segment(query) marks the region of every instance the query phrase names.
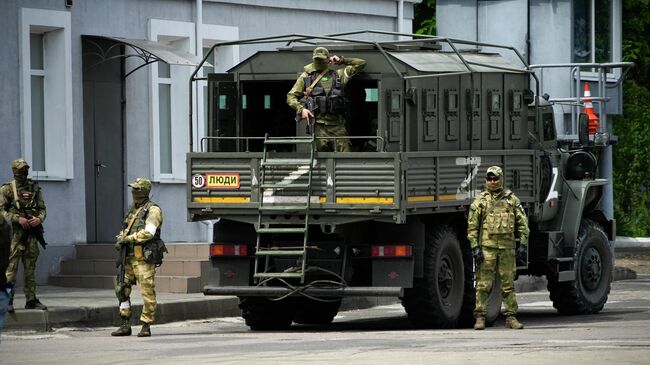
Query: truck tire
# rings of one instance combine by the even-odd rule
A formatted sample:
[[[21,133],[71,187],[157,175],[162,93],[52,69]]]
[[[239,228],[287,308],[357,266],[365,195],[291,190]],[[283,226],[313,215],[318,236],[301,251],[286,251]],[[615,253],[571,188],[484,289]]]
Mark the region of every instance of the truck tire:
[[[423,263],[424,277],[415,279],[413,288],[406,289],[402,302],[409,319],[415,327],[426,328],[452,328],[461,324],[461,316],[462,308],[468,304],[464,300],[465,288],[472,285],[472,277],[465,276],[465,267],[459,241],[454,231],[446,225],[426,227]]]
[[[583,219],[580,226],[574,258],[575,281],[557,282],[557,278],[549,278],[548,283],[548,288],[552,302],[557,311],[562,314],[589,314],[598,313],[604,306],[611,288],[613,272],[612,254],[609,247],[607,235],[597,223],[588,219]]]
[[[283,330],[287,329],[291,326],[295,311],[295,303],[291,298],[279,301],[272,301],[264,297],[240,297],[240,302],[239,306],[242,311],[242,316],[245,320],[246,325],[252,330]]]
[[[299,298],[298,300],[297,309],[293,319],[295,323],[301,324],[322,325],[331,323],[337,314],[341,304],[341,300],[323,302],[314,300],[307,298]]]

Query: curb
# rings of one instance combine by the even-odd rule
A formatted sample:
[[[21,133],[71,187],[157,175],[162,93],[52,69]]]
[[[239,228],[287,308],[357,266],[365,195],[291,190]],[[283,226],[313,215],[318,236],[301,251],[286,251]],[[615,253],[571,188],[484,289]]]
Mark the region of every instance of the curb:
[[[26,331],[47,332],[57,328],[67,327],[82,328],[115,326],[119,325],[121,320],[117,310],[117,305],[93,307],[51,307],[46,311],[28,310],[18,309],[12,314],[6,313],[4,330],[15,331]],[[156,324],[200,319],[241,316],[238,297],[219,297],[207,296],[203,298],[158,304],[156,311]],[[340,310],[345,311],[365,309],[377,306],[395,304],[400,302],[399,298],[387,297],[348,297],[343,299]],[[540,291],[546,289],[547,281],[544,277],[522,276],[515,281],[515,289],[517,293]],[[634,279],[638,276],[635,271],[622,267],[615,267],[613,281]],[[142,304],[132,304],[132,324],[137,325],[142,308]]]

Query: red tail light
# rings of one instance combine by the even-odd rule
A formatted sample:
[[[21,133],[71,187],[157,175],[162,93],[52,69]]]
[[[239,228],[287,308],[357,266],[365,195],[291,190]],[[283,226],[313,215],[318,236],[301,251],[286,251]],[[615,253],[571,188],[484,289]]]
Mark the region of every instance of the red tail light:
[[[248,248],[247,245],[223,244],[210,244],[210,257],[217,256],[247,256],[248,252]]]
[[[371,251],[371,257],[412,257],[412,246],[408,245],[388,245],[386,246],[372,246]]]

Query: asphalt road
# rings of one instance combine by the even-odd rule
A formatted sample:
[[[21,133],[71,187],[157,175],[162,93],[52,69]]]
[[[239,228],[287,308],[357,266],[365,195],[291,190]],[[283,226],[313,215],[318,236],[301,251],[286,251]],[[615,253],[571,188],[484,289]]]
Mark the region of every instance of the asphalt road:
[[[650,276],[643,276],[638,279],[614,282],[608,303],[600,314],[584,316],[560,316],[554,310],[545,291],[519,294],[520,318],[527,328],[523,331],[505,330],[502,318],[493,327],[483,331],[467,329],[443,330],[412,330],[400,304],[340,313],[331,326],[319,327],[294,325],[291,330],[282,332],[250,332],[239,317],[166,324],[152,327],[153,337],[147,338],[128,337],[122,338],[109,337],[112,328],[94,329],[59,329],[51,333],[3,333],[0,349],[0,364],[84,364],[251,364],[255,363],[274,364],[300,363],[321,364],[345,363],[350,364],[460,364],[505,364],[510,363],[559,364],[648,364],[650,356]]]

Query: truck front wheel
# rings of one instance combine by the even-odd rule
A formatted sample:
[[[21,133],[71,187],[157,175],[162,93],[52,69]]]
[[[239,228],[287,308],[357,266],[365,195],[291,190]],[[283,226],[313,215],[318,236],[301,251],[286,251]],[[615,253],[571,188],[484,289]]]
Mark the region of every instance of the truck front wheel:
[[[554,307],[562,314],[591,314],[599,312],[604,306],[610,291],[613,272],[612,254],[609,247],[607,235],[597,223],[588,219],[583,219],[580,226],[574,258],[575,281],[558,282],[556,278],[549,278],[548,287]]]
[[[415,279],[413,288],[407,289],[401,303],[405,307],[409,320],[417,327],[452,328],[460,324],[460,320],[463,309],[465,289],[472,286],[472,277],[465,275],[463,257],[459,241],[454,231],[449,226],[442,225],[426,227],[424,256],[423,261],[424,277]]]

